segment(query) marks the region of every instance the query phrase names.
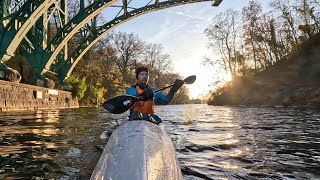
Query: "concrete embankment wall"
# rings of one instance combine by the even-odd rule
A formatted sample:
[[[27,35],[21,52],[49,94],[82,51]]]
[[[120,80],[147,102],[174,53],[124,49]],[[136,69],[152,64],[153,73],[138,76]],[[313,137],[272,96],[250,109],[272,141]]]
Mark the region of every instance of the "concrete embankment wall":
[[[75,108],[79,107],[77,98],[72,98],[71,92],[52,89],[45,88],[37,86],[9,82],[0,80],[0,111],[26,110],[40,109]]]

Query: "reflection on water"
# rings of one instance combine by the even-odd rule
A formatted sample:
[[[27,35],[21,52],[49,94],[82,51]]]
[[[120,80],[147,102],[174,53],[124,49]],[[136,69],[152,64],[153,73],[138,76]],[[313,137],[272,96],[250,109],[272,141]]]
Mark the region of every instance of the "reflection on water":
[[[35,111],[28,114],[27,112],[5,113],[1,113],[2,119],[0,123],[1,127],[0,136],[1,138],[0,155],[4,155],[10,153],[14,154],[26,152],[30,149],[43,147],[44,148],[56,148],[54,143],[47,142],[43,140],[42,136],[50,138],[50,137],[58,134],[56,133],[60,130],[54,126],[54,123],[58,123],[59,117],[59,111],[50,111],[44,112],[40,110],[39,111]]]
[[[166,130],[173,140],[185,179],[320,179],[320,174],[318,170],[320,166],[320,113],[316,110],[272,108],[252,108],[214,107],[203,105],[182,105],[180,106],[160,106],[155,109],[164,122]],[[107,139],[115,128],[121,124],[122,120],[127,118],[128,114],[116,115],[109,114],[100,108],[79,108],[81,109],[46,110],[15,112],[0,112],[0,179],[30,179],[34,178],[55,179],[88,179],[96,164]]]
[[[59,130],[55,125],[55,124],[59,123],[59,111],[40,111],[22,112],[5,112],[1,113],[1,129],[0,133],[1,137],[0,141],[1,169],[2,174],[0,174],[0,178],[7,179],[39,177],[43,177],[45,171],[54,168],[54,162],[51,160],[54,158],[59,145],[54,142]]]
[[[20,179],[18,178],[29,179],[39,177],[47,179],[53,178],[60,179],[88,179],[100,154],[100,150],[99,145],[106,143],[100,141],[97,138],[104,127],[111,129],[116,128],[113,123],[108,123],[112,117],[105,117],[105,110],[92,108],[82,109],[46,110],[15,112],[3,112],[0,114],[1,118],[0,123],[1,128],[0,133],[0,179]]]
[[[203,105],[197,106],[188,106],[184,108],[189,112],[197,111],[196,123],[184,124],[182,127],[173,113],[165,117],[171,121],[164,121],[167,125],[167,130],[173,139],[176,145],[179,159],[182,165],[182,169],[186,179],[194,179],[195,176],[203,179],[256,179],[264,178],[269,179],[320,179],[320,172],[317,170],[320,165],[320,145],[319,141],[320,135],[320,115],[319,111],[299,109],[269,108],[246,108],[224,107],[211,107]],[[175,111],[177,115],[181,109],[176,109],[170,108],[170,111]],[[161,111],[166,111],[165,109],[170,107],[163,107]]]

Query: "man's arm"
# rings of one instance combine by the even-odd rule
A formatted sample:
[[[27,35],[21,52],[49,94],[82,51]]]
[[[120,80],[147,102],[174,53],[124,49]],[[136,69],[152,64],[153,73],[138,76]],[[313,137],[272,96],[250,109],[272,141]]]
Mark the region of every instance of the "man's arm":
[[[154,101],[156,105],[166,105],[170,103],[174,96],[174,94],[172,93],[170,93],[166,95],[161,92],[157,92],[154,97]],[[157,89],[153,88],[151,89],[154,91]]]
[[[137,95],[137,91],[136,88],[130,87],[131,88],[127,88],[126,93],[128,95],[134,96]]]
[[[154,100],[155,104],[160,105],[166,105],[171,102],[172,98],[173,100],[174,95],[184,83],[182,80],[178,80],[178,78],[174,83],[174,84],[167,95],[165,95],[161,92],[156,93],[154,97]],[[153,88],[151,89],[154,91],[157,89]]]

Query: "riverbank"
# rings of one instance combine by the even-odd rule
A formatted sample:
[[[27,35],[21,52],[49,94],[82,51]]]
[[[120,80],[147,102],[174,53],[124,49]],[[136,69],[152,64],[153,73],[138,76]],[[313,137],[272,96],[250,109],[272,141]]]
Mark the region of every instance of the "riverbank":
[[[24,110],[45,109],[78,108],[79,104],[77,98],[73,98],[71,92],[52,89],[36,86],[26,84],[16,83],[5,81],[0,81],[0,111],[11,111]]]
[[[251,106],[255,105],[268,106],[289,106],[320,107],[320,38],[319,36],[303,44],[298,52],[291,55],[288,59],[283,60],[269,68],[251,77],[242,77],[235,79],[208,103],[211,105],[246,105]]]

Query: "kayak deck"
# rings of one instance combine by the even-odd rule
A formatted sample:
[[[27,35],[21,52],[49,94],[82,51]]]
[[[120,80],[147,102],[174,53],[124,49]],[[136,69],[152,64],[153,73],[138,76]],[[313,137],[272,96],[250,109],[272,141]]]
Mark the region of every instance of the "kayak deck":
[[[136,180],[173,179],[182,179],[181,169],[176,157],[176,153],[171,139],[160,126],[146,121],[129,121],[117,128],[112,134],[101,156],[91,177],[91,179],[113,179],[117,180],[126,179]]]

